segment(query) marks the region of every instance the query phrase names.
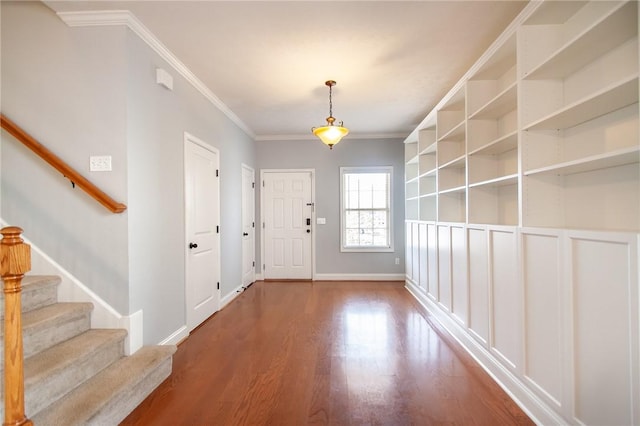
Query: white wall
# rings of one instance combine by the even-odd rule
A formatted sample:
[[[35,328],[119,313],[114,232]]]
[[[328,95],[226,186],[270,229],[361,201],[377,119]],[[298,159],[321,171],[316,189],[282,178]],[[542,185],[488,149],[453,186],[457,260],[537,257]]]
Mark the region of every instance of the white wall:
[[[326,218],[326,225],[315,225],[316,241],[316,274],[404,274],[404,147],[401,140],[387,139],[379,139],[365,140],[346,137],[331,150],[318,140],[280,141],[261,141],[256,143],[256,151],[257,165],[259,169],[279,169],[310,168],[315,169],[315,199],[316,217]],[[384,253],[340,253],[340,166],[393,166],[393,208],[394,252]],[[257,185],[256,204],[258,208],[257,217],[259,219],[260,185]],[[260,247],[259,233],[257,233],[257,247]],[[399,265],[395,265],[395,257],[400,259]],[[258,255],[256,265],[262,266]]]
[[[78,189],[72,190],[70,184],[39,159],[4,133],[2,144],[2,218],[25,229],[26,236],[123,315],[143,312],[145,344],[156,344],[185,325],[184,268],[184,241],[183,134],[187,131],[220,150],[221,172],[221,296],[225,297],[241,284],[241,225],[238,213],[241,207],[241,162],[254,166],[254,142],[131,31],[124,26],[69,28],[46,6],[37,2],[2,3],[2,88],[2,111],[117,200],[128,205],[128,210],[118,216],[110,213]],[[89,155],[112,155],[114,171],[110,173],[88,173]],[[162,67],[174,76],[174,91],[169,91],[155,83],[156,67]]]

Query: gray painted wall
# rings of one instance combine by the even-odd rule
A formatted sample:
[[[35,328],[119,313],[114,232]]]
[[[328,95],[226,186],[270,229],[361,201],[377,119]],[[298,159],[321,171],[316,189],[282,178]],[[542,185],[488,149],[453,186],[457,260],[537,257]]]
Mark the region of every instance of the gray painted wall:
[[[42,4],[33,2],[11,3],[2,2],[2,111],[117,200],[128,204],[128,211],[119,215],[111,214],[78,189],[72,190],[69,182],[3,132],[2,145],[2,216],[9,222],[23,227],[31,240],[121,313],[126,315],[142,309],[144,314],[144,344],[156,344],[185,324],[184,266],[184,234],[183,139],[185,130],[220,150],[221,164],[221,296],[229,294],[241,284],[241,233],[240,212],[241,163],[255,166],[254,142],[172,69],[142,41],[125,27],[68,28],[54,13]],[[88,172],[89,155],[112,155],[114,171],[110,173]],[[159,66],[174,75],[174,91],[168,91],[155,83],[155,70]]]
[[[127,203],[126,106],[125,46],[126,34],[124,27],[96,28],[80,36],[65,26],[50,9],[38,2],[1,2],[1,45],[2,112],[69,164],[87,177],[119,202]],[[27,237],[124,315],[129,313],[127,227],[128,213],[113,215],[79,189],[73,189],[70,182],[3,131],[2,150],[2,217],[7,221],[24,229]],[[114,170],[110,173],[88,173],[89,155],[111,154]]]
[[[326,225],[316,225],[316,274],[367,274],[376,273],[385,274],[404,273],[404,146],[401,139],[374,139],[370,140],[350,139],[348,136],[331,150],[318,140],[282,141],[261,141],[256,143],[256,151],[257,165],[259,169],[281,169],[308,168],[315,169],[315,198],[316,216],[326,218]],[[393,213],[394,253],[340,253],[340,168],[344,166],[393,166]],[[260,196],[258,188],[256,200],[257,218],[260,217]],[[257,247],[260,248],[260,236],[257,232]],[[400,259],[399,265],[395,265],[395,257]],[[261,267],[262,263],[259,261],[255,263]]]

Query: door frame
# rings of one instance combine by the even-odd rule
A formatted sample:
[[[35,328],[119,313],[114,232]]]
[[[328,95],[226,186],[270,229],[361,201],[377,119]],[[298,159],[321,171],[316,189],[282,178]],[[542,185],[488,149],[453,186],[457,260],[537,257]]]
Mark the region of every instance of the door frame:
[[[243,174],[244,170],[250,171],[253,175],[254,190],[253,193],[253,221],[254,219],[253,235],[252,242],[253,240],[252,249],[253,259],[255,262],[256,236],[256,228],[255,223],[256,219],[255,208],[255,169],[244,163],[241,163],[241,172],[242,192],[244,189]],[[253,279],[252,284],[256,279],[256,266],[254,263],[253,270]],[[244,259],[243,257],[241,267],[241,279],[245,278],[244,277],[243,265],[244,263]],[[241,224],[245,218],[241,217]],[[244,216],[244,210],[240,213]],[[244,249],[242,252],[244,257]],[[244,286],[244,282],[242,282],[242,286]],[[244,194],[241,195],[244,197]],[[244,244],[244,241],[241,243]]]
[[[197,137],[185,131],[183,139],[183,190],[184,232],[183,236],[184,264],[184,292],[185,298],[184,302],[185,310],[185,324],[188,334],[192,330],[189,321],[188,291],[189,275],[188,263],[189,249],[188,250],[189,238],[187,224],[187,219],[188,215],[187,208],[187,183],[186,179],[187,167],[187,147],[190,142],[202,148],[215,154],[218,160],[218,170],[220,167],[220,151]],[[216,280],[219,284],[221,280],[221,254],[220,247],[221,233],[219,233],[216,244],[217,254],[217,275]],[[221,221],[220,212],[221,199],[220,186],[220,180],[216,178],[215,185],[217,186],[218,200],[216,211],[219,223]],[[221,295],[220,287],[218,284],[217,289],[216,305],[214,313],[220,311]]]
[[[264,187],[264,176],[268,173],[293,173],[308,172],[311,176],[311,202],[313,202],[311,216],[311,279],[316,280],[316,257],[315,255],[316,239],[315,235],[316,229],[315,180],[315,169],[311,168],[304,169],[260,169],[260,241],[261,255],[261,271],[260,275],[264,280],[265,256],[265,239],[264,216],[265,208],[264,191],[262,190]]]

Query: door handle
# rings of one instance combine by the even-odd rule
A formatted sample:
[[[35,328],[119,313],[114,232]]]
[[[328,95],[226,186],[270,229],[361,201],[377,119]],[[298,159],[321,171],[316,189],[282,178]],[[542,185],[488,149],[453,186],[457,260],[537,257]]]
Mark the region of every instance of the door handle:
[[[249,234],[245,232],[244,234],[243,232],[243,236],[248,236]]]
[[[197,248],[198,246],[198,244],[196,243],[189,243],[189,248],[192,249]]]
[[[309,229],[306,230],[307,233],[311,233],[311,230]]]

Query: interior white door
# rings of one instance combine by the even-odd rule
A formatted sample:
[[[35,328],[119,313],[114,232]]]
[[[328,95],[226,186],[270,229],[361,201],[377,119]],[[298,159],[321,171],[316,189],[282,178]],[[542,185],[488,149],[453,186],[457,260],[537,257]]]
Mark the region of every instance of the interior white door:
[[[245,165],[242,165],[242,285],[245,287],[251,284],[255,281],[255,173],[253,169]]]
[[[312,216],[313,210],[312,187],[312,173],[308,171],[292,171],[290,172],[264,172],[263,177],[263,210],[264,242],[264,279],[312,279]]]
[[[185,210],[186,232],[186,306],[187,326],[190,332],[219,309],[219,278],[220,274],[219,225],[219,182],[218,178],[219,158],[218,151],[207,146],[192,136],[185,133]]]

